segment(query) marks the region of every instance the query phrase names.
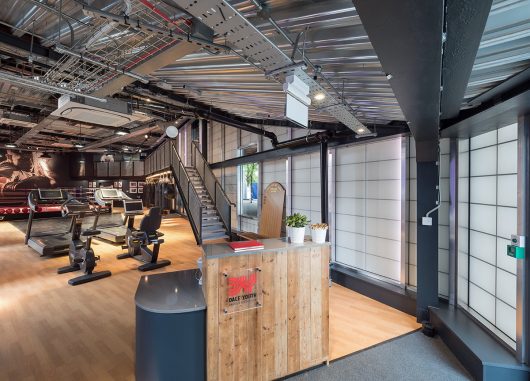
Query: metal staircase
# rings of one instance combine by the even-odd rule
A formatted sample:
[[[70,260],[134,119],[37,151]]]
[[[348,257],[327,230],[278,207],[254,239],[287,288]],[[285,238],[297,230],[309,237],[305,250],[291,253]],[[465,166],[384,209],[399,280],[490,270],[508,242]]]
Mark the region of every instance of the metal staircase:
[[[151,174],[169,170],[172,172],[177,190],[182,200],[189,221],[198,245],[206,241],[221,239],[227,239],[231,237],[231,212],[232,204],[196,144],[192,143],[191,158],[192,166],[185,166],[173,142],[168,140],[161,145],[147,157],[145,162],[146,174]]]
[[[202,240],[204,241],[218,239],[229,238],[229,236],[223,222],[221,220],[216,209],[213,201],[209,194],[197,169],[193,167],[186,167],[186,171],[193,186],[200,200],[202,207]]]

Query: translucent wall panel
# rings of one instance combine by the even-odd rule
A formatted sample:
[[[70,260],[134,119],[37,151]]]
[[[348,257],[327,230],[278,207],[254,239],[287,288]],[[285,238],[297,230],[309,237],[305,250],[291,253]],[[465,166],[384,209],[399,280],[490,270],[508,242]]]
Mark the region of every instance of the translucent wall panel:
[[[402,139],[398,138],[367,144],[336,148],[336,186],[336,261],[344,265],[352,267],[398,282],[404,281],[401,277],[401,211]]]
[[[407,245],[408,247],[407,280],[408,285],[415,287],[417,286],[417,237],[417,174],[416,155],[415,142],[413,138],[408,138],[407,178],[408,178],[407,184],[408,224],[408,232]]]
[[[320,205],[320,152],[315,152],[311,154],[292,156],[292,213],[301,213],[309,217],[312,223],[317,223],[321,222]],[[306,234],[310,234],[309,228],[306,228]]]
[[[506,255],[506,248],[511,234],[515,234],[517,230],[517,126],[516,124],[469,139],[470,140],[469,163],[469,179],[465,168],[466,158],[465,144],[461,143],[460,158],[462,172],[459,175],[460,200],[459,207],[459,247],[459,302],[468,306],[488,323],[492,325],[510,339],[513,346],[515,339],[516,300],[515,296],[516,284],[516,260]],[[469,195],[469,219],[465,212],[466,204],[466,189]],[[467,236],[465,229],[467,222],[469,227]]]
[[[468,295],[469,289],[468,285],[469,273],[469,234],[469,152],[469,140],[465,139],[458,142],[458,210],[458,251],[457,255],[458,259],[458,266],[457,292],[458,304],[468,305]]]
[[[438,212],[438,284],[439,296],[448,297],[449,293],[449,185],[450,143],[449,139],[440,139],[440,165],[439,169],[440,173],[440,195],[441,203]]]

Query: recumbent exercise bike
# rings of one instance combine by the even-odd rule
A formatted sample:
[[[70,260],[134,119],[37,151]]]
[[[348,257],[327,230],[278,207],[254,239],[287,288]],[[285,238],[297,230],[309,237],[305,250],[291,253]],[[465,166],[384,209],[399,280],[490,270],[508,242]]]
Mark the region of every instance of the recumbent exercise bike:
[[[110,271],[92,272],[96,266],[96,261],[100,259],[99,256],[95,256],[93,249],[91,247],[91,242],[93,237],[101,233],[93,227],[88,229],[82,230],[82,226],[83,218],[88,214],[99,214],[99,208],[92,208],[89,203],[83,203],[74,199],[70,199],[62,205],[62,216],[72,216],[70,228],[71,234],[71,241],[69,247],[69,257],[70,265],[57,269],[58,274],[66,273],[81,270],[85,274],[71,279],[67,282],[73,286],[112,276]],[[85,241],[81,240],[81,236],[86,237]]]
[[[140,271],[149,271],[170,265],[170,261],[166,259],[158,260],[160,246],[165,241],[160,238],[164,234],[158,231],[161,225],[162,217],[160,207],[154,207],[150,208],[148,214],[144,215],[140,223],[139,229],[134,229],[134,218],[137,214],[138,204],[142,202],[137,200],[131,201],[124,201],[125,215],[127,219],[126,245],[122,246],[123,249],[127,249],[127,252],[116,256],[119,259],[133,258],[145,263],[137,268]],[[152,250],[147,246],[154,245]]]

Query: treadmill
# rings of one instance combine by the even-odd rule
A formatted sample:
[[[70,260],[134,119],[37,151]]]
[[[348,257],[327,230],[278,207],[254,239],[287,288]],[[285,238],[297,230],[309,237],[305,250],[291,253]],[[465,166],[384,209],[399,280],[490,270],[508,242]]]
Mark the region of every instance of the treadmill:
[[[62,205],[73,198],[68,192],[60,189],[37,189],[30,192],[28,196],[28,205],[30,209],[28,222],[25,239],[25,244],[32,248],[42,256],[63,255],[68,253],[71,239],[70,231],[59,233],[56,231],[39,233],[32,235],[31,231],[35,213],[55,211],[61,211]]]
[[[127,214],[127,203],[132,201],[141,203],[141,200],[133,200],[122,191],[117,189],[109,188],[98,188],[94,194],[95,200],[99,206],[106,206],[110,205],[112,207],[113,201],[121,201],[124,203],[125,215],[125,219],[119,224],[109,224],[97,225],[96,229],[102,232],[97,238],[102,239],[117,244],[121,244],[125,243],[126,239],[127,226],[129,217]],[[142,204],[141,214],[137,209],[134,215],[143,214],[143,206]]]

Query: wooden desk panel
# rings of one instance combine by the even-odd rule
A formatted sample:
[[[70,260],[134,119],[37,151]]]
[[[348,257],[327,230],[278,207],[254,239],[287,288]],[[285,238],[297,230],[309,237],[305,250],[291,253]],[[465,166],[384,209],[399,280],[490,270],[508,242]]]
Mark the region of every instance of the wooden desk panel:
[[[208,380],[269,380],[287,375],[327,361],[329,348],[329,245],[308,247],[293,247],[276,251],[208,259],[203,256],[204,270],[203,287],[208,307],[207,312],[207,370]],[[228,271],[243,270],[257,267],[261,269],[262,295],[262,307],[249,310],[226,314],[220,308],[219,299],[226,291],[220,278]]]

